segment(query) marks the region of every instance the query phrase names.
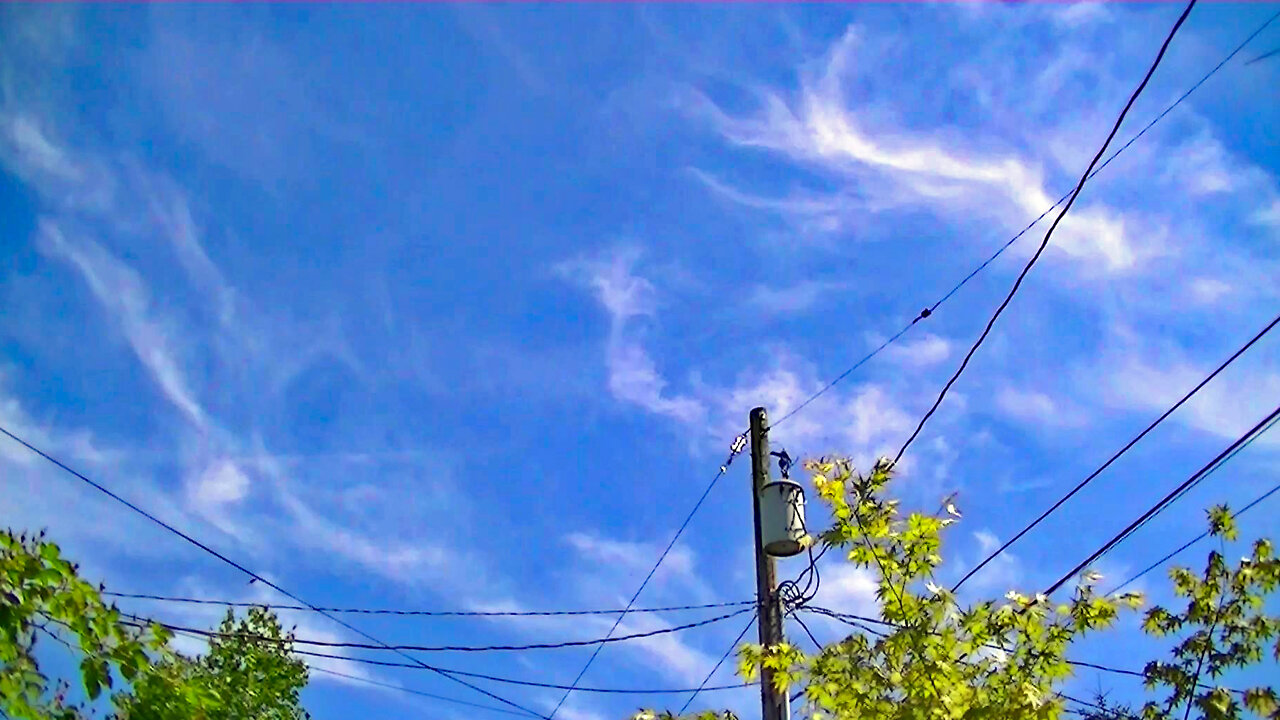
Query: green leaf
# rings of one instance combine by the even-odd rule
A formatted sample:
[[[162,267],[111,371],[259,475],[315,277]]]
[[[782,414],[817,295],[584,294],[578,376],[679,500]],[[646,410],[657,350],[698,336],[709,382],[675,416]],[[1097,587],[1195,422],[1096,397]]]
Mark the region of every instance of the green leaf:
[[[92,700],[97,698],[101,692],[103,679],[97,660],[87,657],[81,661],[80,666],[81,674],[86,694]]]

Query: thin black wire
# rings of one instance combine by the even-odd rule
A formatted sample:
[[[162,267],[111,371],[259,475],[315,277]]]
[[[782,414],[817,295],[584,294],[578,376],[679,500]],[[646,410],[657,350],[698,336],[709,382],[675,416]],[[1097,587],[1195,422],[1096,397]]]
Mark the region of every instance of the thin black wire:
[[[224,563],[250,577],[253,581],[275,590],[296,602],[305,605],[334,622],[372,642],[385,646],[380,640],[335,616],[320,609],[239,563],[120,496],[1,426],[0,432],[42,458],[140,515]],[[550,720],[550,718],[490,692],[478,686],[415,658],[402,651],[395,651],[401,656],[423,668],[533,716]]]
[[[772,422],[770,428],[766,429],[767,433],[809,405],[882,351],[902,336],[921,319],[929,315],[922,314],[875,349],[869,353],[822,388],[777,420]]]
[[[1247,431],[1213,459],[1154,505],[1142,515],[1043,592],[1046,596],[1050,595],[1099,558],[1132,534],[1134,530],[1147,520],[1160,512],[1186,489],[1197,484],[1208,475],[1238,448],[1246,443],[1276,417],[1280,417],[1280,406],[1277,406],[1268,416]]]
[[[726,660],[738,646],[755,623],[757,618],[754,614],[751,619],[701,682],[681,708],[677,715],[683,715],[688,708],[700,693],[710,690],[706,685]]]
[[[317,672],[345,679],[351,681],[433,699],[448,703],[499,713],[514,715],[523,717],[523,714],[513,710],[480,704],[401,686],[332,670],[312,665],[306,665],[309,671]]]
[[[887,634],[865,626],[860,623],[869,623],[883,625],[897,629],[905,629],[905,626],[880,619],[835,611],[825,608],[811,606],[802,609],[811,612],[828,617],[878,637],[885,638]],[[1065,659],[1062,661],[1069,665],[1093,669],[1105,672],[1143,678],[1147,677],[1143,672],[1107,666],[1089,662]],[[991,643],[989,649],[1008,650]],[[1214,687],[1206,684],[1200,684],[1204,688]],[[1231,689],[1232,692],[1239,693],[1244,691]]]
[[[1230,461],[1238,454],[1273,427],[1280,418],[1280,414],[1274,414],[1269,422],[1259,430],[1255,428],[1256,432],[1247,440],[1233,449],[1229,454],[1193,482],[1186,484],[1175,491],[1158,509],[1136,522],[1135,526],[1127,530],[1124,536],[1115,544],[1118,544],[1139,531],[1168,507],[1180,500],[1192,490]],[[1276,409],[1280,413],[1280,406]]]
[[[811,641],[820,652],[822,649],[822,644],[817,640],[815,636],[803,620],[794,610],[789,616],[799,624]]]
[[[943,304],[1060,205],[1071,197],[1074,190],[1063,195],[1039,216],[1003,244],[989,257],[968,274],[937,301],[924,310],[892,337],[804,401],[798,406],[771,424],[776,427],[824,394],[858,368],[896,341],[920,321],[928,318]],[[1111,155],[1088,175],[1088,179],[1092,179],[1132,145],[1217,73],[1280,16],[1278,12],[1268,18],[1222,60]]]
[[[1278,416],[1243,444],[1238,447],[1196,483],[1185,488],[1171,499],[1166,505],[1167,506],[1177,502],[1197,485],[1202,482],[1254,442],[1265,434],[1280,421]],[[1159,514],[1159,511],[1138,524],[1129,534],[1137,533]]]
[[[360,657],[352,657],[292,648],[291,652],[299,656],[338,660],[380,667],[390,667],[417,670],[425,669],[419,664]],[[453,669],[445,669],[445,672],[460,676],[518,686],[553,689],[568,689],[569,685],[524,680]],[[694,688],[648,689],[578,687],[577,690],[585,693],[642,695],[657,694],[678,694],[692,692]],[[703,691],[721,691],[738,689],[751,686],[753,682],[740,684],[705,687]],[[205,630],[182,630],[177,633],[199,638],[207,638],[217,633]],[[120,623],[141,629],[146,629],[144,624],[122,619]]]
[[[1017,293],[1026,277],[1048,246],[1051,236],[1074,204],[1094,168],[1102,158],[1107,148],[1118,132],[1126,116],[1154,74],[1173,39],[1198,0],[1191,0],[1175,23],[1160,49],[1153,63],[1114,123],[1113,128],[1081,177],[1075,189],[1061,211],[1050,226],[1038,248],[1019,274],[1008,294],[998,307],[952,377],[947,381],[938,397],[893,459],[895,463],[899,461],[944,400],[949,391],[966,369],[971,359],[990,333],[998,319]]]
[[[862,623],[878,624],[899,629],[905,629],[904,626],[885,620],[846,613],[842,613],[825,608],[814,606],[805,606],[804,610],[828,617],[878,637],[886,637],[886,634],[863,625]]]
[[[104,591],[102,595],[112,597],[193,604],[214,605],[229,607],[259,607],[274,610],[301,611],[313,612],[320,611],[350,614],[445,617],[532,617],[610,615],[622,613],[622,609],[535,611],[448,611],[337,607],[321,607],[315,610],[304,605],[275,604],[255,602],[243,602],[137,593],[128,593]],[[752,606],[756,603],[752,600],[743,601],[661,607],[639,608],[631,609],[628,614],[653,613]]]
[[[731,446],[730,453],[726,461],[719,469],[683,521],[648,573],[606,635],[606,640],[611,637],[646,587],[710,493],[720,478],[726,474],[729,467],[744,445],[743,436],[739,435]],[[571,685],[560,698],[547,720],[553,719],[597,657],[604,646],[602,642],[597,645]]]
[[[460,652],[525,651],[571,648],[597,644],[622,642],[678,632],[719,622],[751,612],[754,608],[744,608],[727,614],[687,624],[627,635],[608,638],[519,645],[452,646],[396,645],[313,640],[296,638],[285,640],[255,634],[210,632],[209,636],[245,638],[260,641],[283,643],[288,642],[295,644],[319,647],[359,649],[381,651]],[[159,622],[166,629],[192,632],[204,632],[197,629]],[[135,620],[147,621],[151,619],[125,613]]]
[[[1280,48],[1267,52],[1244,63],[1246,65],[1250,65],[1280,54]]]
[[[1197,536],[1143,569],[1115,587],[1106,594],[1112,595],[1139,579],[1195,544],[1209,536],[1208,530]],[[1233,514],[1232,518],[1239,518],[1248,511],[1280,490],[1280,484],[1277,484],[1265,493],[1252,501]]]
[[[951,591],[956,592],[962,585],[1063,505],[1087,485],[1100,475],[1182,406],[1269,332],[1280,323],[1280,314],[1276,317],[1182,397],[1103,463],[1036,518],[971,569],[952,586]]]
[[[602,688],[532,681],[523,680],[466,671],[450,669],[449,672],[459,676],[518,686],[562,690],[572,687],[579,692],[601,694],[647,695],[691,693],[695,688],[660,688],[652,689]],[[293,653],[301,656],[341,660],[381,667],[392,667],[419,670],[424,669],[415,664],[358,657],[351,657],[294,649]],[[701,692],[734,690],[752,686],[753,682],[728,685],[703,687]]]

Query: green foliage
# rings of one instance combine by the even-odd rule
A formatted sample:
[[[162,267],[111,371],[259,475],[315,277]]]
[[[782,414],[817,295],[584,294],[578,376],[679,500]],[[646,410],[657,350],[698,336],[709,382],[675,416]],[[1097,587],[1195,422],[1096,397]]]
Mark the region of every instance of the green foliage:
[[[806,713],[816,720],[1054,720],[1065,712],[1056,688],[1072,674],[1065,654],[1076,639],[1113,626],[1120,612],[1140,608],[1144,598],[1135,592],[1105,597],[1093,591],[1100,575],[1086,573],[1068,601],[1053,605],[1047,597],[1009,591],[1002,600],[961,607],[951,593],[933,582],[940,564],[943,535],[961,516],[949,501],[937,515],[914,513],[903,517],[887,493],[892,477],[891,464],[882,460],[864,477],[847,460],[821,460],[805,464],[822,501],[830,508],[834,523],[818,538],[876,576],[881,618],[891,631],[874,637],[858,632],[811,655],[788,643],[772,647],[745,645],[739,649],[739,674],[752,681],[769,669],[779,691],[802,686]],[[1161,688],[1168,694],[1162,703],[1149,703],[1139,712],[1101,701],[1083,715],[1089,720],[1187,720],[1193,709],[1200,720],[1236,720],[1246,711],[1271,720],[1280,720],[1280,700],[1272,687],[1256,687],[1238,693],[1210,682],[1229,670],[1260,662],[1266,654],[1280,661],[1280,619],[1264,613],[1264,599],[1280,582],[1280,563],[1269,540],[1259,540],[1234,569],[1220,553],[1212,552],[1201,576],[1181,567],[1170,572],[1176,594],[1188,601],[1180,612],[1155,606],[1146,614],[1143,625],[1147,634],[1181,638],[1171,652],[1172,660],[1148,663],[1144,672],[1148,688]],[[1230,510],[1222,506],[1209,510],[1210,533],[1225,542],[1237,538]],[[641,711],[641,720],[674,720],[672,715]],[[695,720],[721,720],[722,714],[704,713]]]
[[[162,629],[141,630],[122,624],[118,609],[103,602],[98,589],[78,577],[77,567],[63,558],[58,546],[44,539],[44,533],[31,537],[0,531],[0,708],[12,718],[27,720],[68,720],[82,716],[83,707],[66,701],[69,688],[64,684],[50,686],[48,678],[40,671],[33,653],[40,638],[70,637],[80,657],[79,676],[86,696],[91,700],[116,687],[118,677],[128,681],[151,663],[148,653],[162,650],[168,638]]]
[[[1203,572],[1198,575],[1187,568],[1177,567],[1169,571],[1175,594],[1187,602],[1181,611],[1154,606],[1145,616],[1144,631],[1154,636],[1176,636],[1181,638],[1173,648],[1171,660],[1149,662],[1144,669],[1147,687],[1168,693],[1162,702],[1148,702],[1143,709],[1143,717],[1151,720],[1176,717],[1180,708],[1185,719],[1195,709],[1204,720],[1232,720],[1242,717],[1243,708],[1263,718],[1280,719],[1280,708],[1274,688],[1256,687],[1237,694],[1227,688],[1206,683],[1230,671],[1260,662],[1266,654],[1280,661],[1280,617],[1267,615],[1263,599],[1280,584],[1280,564],[1269,539],[1255,541],[1249,554],[1231,567],[1221,551],[1210,552]],[[1224,543],[1237,538],[1237,528],[1227,506],[1217,506],[1207,511],[1210,533]]]
[[[1008,592],[1004,602],[985,602],[962,608],[953,595],[933,582],[941,557],[942,536],[961,514],[948,502],[939,516],[915,513],[902,517],[896,501],[885,498],[892,475],[891,464],[882,460],[864,477],[848,461],[825,459],[805,464],[819,495],[831,512],[834,524],[819,539],[877,577],[877,596],[890,631],[876,638],[856,633],[810,656],[793,645],[741,647],[739,671],[747,680],[756,678],[762,668],[772,670],[774,682],[782,692],[794,684],[802,686],[808,714],[815,718],[935,719],[1001,720],[1008,718],[1051,720],[1060,716],[1063,704],[1053,688],[1071,673],[1064,654],[1074,639],[1112,625],[1120,610],[1141,603],[1139,595],[1103,598],[1092,590],[1096,576],[1085,579],[1068,602],[1053,607],[1044,596]]]
[[[291,656],[293,634],[284,632],[276,615],[265,608],[251,608],[245,617],[237,618],[229,611],[219,627],[218,635],[210,639],[209,652],[197,659],[171,656],[157,663],[134,682],[133,693],[118,700],[121,720],[231,720],[241,718],[260,720],[299,720],[310,717],[300,705],[299,692],[307,683],[308,676],[305,664]]]
[[[229,611],[205,655],[191,660],[167,648],[172,635],[159,625],[143,628],[122,619],[117,609],[104,603],[99,590],[77,576],[77,567],[63,558],[58,547],[40,535],[30,537],[5,531],[0,532],[0,716],[23,720],[77,720],[91,715],[85,704],[68,702],[69,686],[64,682],[52,684],[36,663],[35,650],[42,639],[60,642],[78,658],[80,682],[89,701],[108,695],[118,720],[299,720],[309,717],[299,703],[299,691],[308,683],[306,665],[291,656],[293,635],[284,631],[275,615],[265,608],[254,608],[239,620]]]

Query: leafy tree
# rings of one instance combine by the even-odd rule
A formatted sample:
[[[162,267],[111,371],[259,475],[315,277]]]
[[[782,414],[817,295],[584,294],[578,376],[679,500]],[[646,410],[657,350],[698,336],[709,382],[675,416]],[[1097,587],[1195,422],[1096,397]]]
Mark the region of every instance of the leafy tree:
[[[1006,594],[1003,601],[988,601],[962,608],[950,592],[934,583],[943,535],[961,516],[949,502],[936,514],[912,513],[903,518],[897,501],[886,498],[893,467],[883,459],[864,477],[847,460],[819,460],[805,465],[821,498],[833,514],[833,525],[818,537],[830,548],[839,548],[852,563],[875,574],[884,633],[854,634],[811,655],[790,644],[767,647],[746,645],[739,649],[739,674],[751,681],[759,676],[761,667],[770,669],[780,692],[801,685],[807,712],[813,718],[896,720],[1054,720],[1064,714],[1064,699],[1055,688],[1072,673],[1065,654],[1075,640],[1112,626],[1120,611],[1139,608],[1144,600],[1135,592],[1106,597],[1093,590],[1101,576],[1087,572],[1067,602],[1054,604],[1044,595]],[[1239,706],[1229,690],[1198,685],[1200,676],[1212,678],[1228,669],[1258,661],[1264,644],[1277,637],[1280,622],[1262,612],[1262,596],[1274,589],[1280,576],[1270,543],[1262,540],[1236,570],[1230,573],[1220,555],[1212,555],[1203,580],[1184,570],[1173,572],[1176,591],[1190,599],[1186,611],[1178,615],[1157,607],[1147,614],[1148,632],[1195,631],[1173,651],[1174,663],[1150,663],[1145,672],[1149,685],[1168,687],[1171,692],[1163,706],[1149,704],[1143,711],[1144,720],[1175,720],[1171,711],[1194,702],[1206,720],[1238,718]],[[1279,718],[1274,690],[1256,687],[1241,696],[1248,709],[1273,720]],[[1210,513],[1213,532],[1229,540],[1235,532],[1225,507]],[[1115,720],[1137,718],[1127,707],[1102,705],[1086,717]],[[696,715],[697,720],[730,720],[731,714],[713,712]],[[645,710],[636,717],[670,720],[672,715]],[[1280,659],[1280,642],[1273,650]]]
[[[245,617],[237,618],[230,610],[221,623],[217,634],[211,637],[207,654],[195,659],[171,655],[147,670],[133,683],[133,693],[118,700],[121,720],[185,720],[195,717],[205,720],[237,720],[241,718],[260,720],[302,720],[310,717],[300,705],[299,692],[308,683],[307,665],[290,655],[294,635],[284,631],[274,613],[265,608],[251,608]],[[176,688],[202,693],[199,714],[193,716],[190,702],[173,702]]]
[[[149,652],[162,652],[169,634],[159,626],[143,630],[123,624],[117,609],[102,602],[99,590],[77,576],[77,567],[63,558],[58,546],[44,539],[44,533],[31,537],[0,531],[0,708],[9,716],[26,720],[68,720],[81,716],[81,706],[67,701],[68,687],[64,682],[50,687],[49,679],[40,671],[34,654],[39,638],[56,639],[64,632],[76,643],[76,650],[82,657],[79,668],[85,695],[92,701],[116,684],[115,677],[131,680],[150,664]]]
[[[1203,680],[1219,678],[1226,671],[1260,662],[1265,652],[1280,661],[1280,618],[1266,614],[1263,599],[1280,584],[1280,564],[1270,540],[1261,538],[1252,545],[1251,552],[1231,568],[1221,551],[1210,552],[1204,571],[1198,576],[1188,568],[1176,567],[1170,573],[1176,596],[1187,599],[1184,610],[1178,612],[1155,606],[1147,613],[1143,629],[1154,636],[1186,635],[1173,649],[1171,661],[1150,661],[1143,670],[1148,688],[1160,688],[1168,692],[1163,702],[1148,702],[1143,709],[1144,719],[1188,718],[1194,706],[1205,720],[1234,720],[1242,716],[1241,700],[1246,709],[1265,718],[1280,718],[1280,702],[1273,687],[1255,687],[1238,694],[1226,687],[1205,684]],[[1209,509],[1209,533],[1223,542],[1235,540],[1238,532],[1232,515],[1226,505]]]
[[[299,692],[307,683],[306,665],[291,656],[293,634],[284,632],[276,616],[265,608],[255,608],[238,620],[230,611],[211,640],[208,654],[198,658],[182,657],[167,646],[172,634],[159,625],[142,626],[122,618],[117,608],[103,602],[100,591],[79,577],[76,566],[63,558],[59,548],[41,534],[31,537],[4,531],[0,533],[0,714],[18,720],[77,720],[90,715],[86,702],[69,702],[70,686],[64,682],[53,683],[39,668],[36,657],[37,644],[43,640],[57,641],[80,658],[79,669],[85,697],[92,703],[106,692],[119,720],[296,720],[309,717],[299,703]]]

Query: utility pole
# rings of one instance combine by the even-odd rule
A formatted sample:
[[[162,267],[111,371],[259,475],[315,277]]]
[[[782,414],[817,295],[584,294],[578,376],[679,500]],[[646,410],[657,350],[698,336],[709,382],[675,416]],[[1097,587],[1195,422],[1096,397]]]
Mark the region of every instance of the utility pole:
[[[762,406],[750,411],[750,436],[752,471],[752,489],[757,587],[759,643],[766,648],[783,642],[782,616],[776,589],[776,561],[765,552],[762,535],[760,493],[770,478],[767,412]],[[773,682],[773,670],[761,669],[762,720],[789,720],[789,703],[785,693],[778,693]]]

